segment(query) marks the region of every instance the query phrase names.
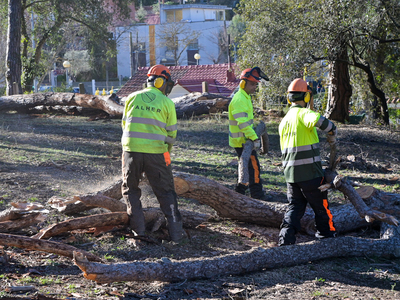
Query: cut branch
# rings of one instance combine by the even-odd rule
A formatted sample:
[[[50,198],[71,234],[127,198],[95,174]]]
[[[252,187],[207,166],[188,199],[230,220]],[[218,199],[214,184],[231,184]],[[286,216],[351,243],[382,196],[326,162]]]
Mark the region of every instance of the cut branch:
[[[71,258],[73,258],[73,252],[80,253],[86,257],[89,261],[103,262],[100,258],[90,253],[85,251],[66,244],[49,241],[41,240],[23,236],[7,234],[0,233],[0,245],[20,248],[22,249],[42,251],[44,252],[51,253]]]

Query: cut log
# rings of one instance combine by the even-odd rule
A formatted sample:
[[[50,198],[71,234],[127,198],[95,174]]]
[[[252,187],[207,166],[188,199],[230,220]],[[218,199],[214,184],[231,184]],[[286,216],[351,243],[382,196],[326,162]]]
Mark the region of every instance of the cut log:
[[[111,213],[94,215],[84,217],[76,218],[51,225],[51,226],[41,230],[38,234],[31,237],[37,239],[44,239],[61,234],[61,233],[68,232],[73,230],[94,227],[106,226],[126,224],[128,223],[128,217],[126,212],[119,212],[115,213]]]
[[[24,210],[12,208],[9,208],[3,211],[0,211],[0,222],[4,222],[5,221],[19,219],[23,217],[26,213],[26,211]]]
[[[121,201],[115,199],[104,195],[100,193],[99,193],[94,194],[81,196],[74,196],[74,199],[82,202],[87,206],[91,207],[96,206],[100,207],[105,208],[111,211],[111,212],[126,211],[126,204],[121,202]]]
[[[192,259],[187,261],[165,260],[150,262],[137,261],[130,263],[103,264],[90,262],[80,253],[74,253],[74,262],[82,271],[85,278],[101,283],[107,283],[121,281],[141,281],[150,282],[154,281],[173,282],[188,280],[214,278],[220,276],[235,275],[268,269],[287,267],[327,258],[365,256],[391,256],[400,257],[400,242],[399,233],[395,227],[392,231],[387,230],[386,239],[375,240],[352,237],[344,237],[327,239],[301,244],[266,249],[258,248],[239,254],[232,254],[204,259]]]
[[[8,221],[0,222],[0,232],[4,233],[13,232],[23,229],[38,223],[42,222],[45,218],[42,213],[37,212],[33,212],[35,213],[30,213],[19,219],[16,219]]]
[[[44,252],[51,253],[71,258],[73,257],[73,252],[78,252],[83,254],[90,261],[103,262],[100,258],[90,253],[72,246],[61,243],[50,241],[41,240],[23,236],[7,234],[0,233],[0,245],[20,248],[22,249],[42,251]]]
[[[189,118],[193,116],[199,116],[205,114],[216,113],[225,111],[229,111],[228,110],[229,103],[231,99],[222,97],[220,95],[216,95],[207,93],[201,93],[196,92],[177,98],[172,99],[175,104],[177,118]]]
[[[362,186],[357,189],[356,190],[356,191],[360,197],[364,200],[367,200],[375,194],[377,190],[374,187],[370,186]]]
[[[121,225],[126,226],[128,225],[128,216],[126,212],[117,212],[92,215],[68,220],[55,224],[43,229],[38,233],[31,237],[37,239],[45,239],[67,232],[79,229],[83,229],[95,227],[113,226],[117,226]],[[161,210],[157,208],[145,208],[144,212],[146,227],[150,229],[152,232],[156,231],[161,227],[165,227],[166,223],[165,218]],[[211,216],[204,214],[196,213],[184,210],[180,210],[185,227],[195,227],[208,220]]]

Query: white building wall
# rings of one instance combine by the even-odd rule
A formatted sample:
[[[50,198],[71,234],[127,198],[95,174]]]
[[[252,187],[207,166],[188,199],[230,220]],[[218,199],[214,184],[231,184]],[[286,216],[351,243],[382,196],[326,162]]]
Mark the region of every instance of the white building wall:
[[[223,30],[224,26],[224,21],[207,21],[205,22],[195,22],[187,23],[191,30],[200,31],[201,35],[198,42],[200,48],[199,51],[200,57],[199,64],[213,64],[213,58],[218,57],[219,49],[217,42],[213,43],[212,40],[219,30]],[[125,32],[121,36],[118,42],[117,51],[118,51],[117,56],[118,76],[127,77],[131,77],[131,72],[129,44],[129,32]],[[149,29],[149,25],[138,25],[131,28],[130,32],[132,32],[132,40],[134,44],[137,38],[139,42],[146,42],[146,62],[147,66],[150,66],[150,60]],[[156,34],[155,49],[156,64],[162,63],[162,58],[165,58],[165,47],[157,47],[158,39]],[[180,65],[187,65],[188,59],[186,49],[181,57]],[[117,28],[117,31],[122,32],[126,28]],[[163,25],[154,25],[156,33],[158,27]],[[230,22],[226,20],[226,26],[229,26]]]

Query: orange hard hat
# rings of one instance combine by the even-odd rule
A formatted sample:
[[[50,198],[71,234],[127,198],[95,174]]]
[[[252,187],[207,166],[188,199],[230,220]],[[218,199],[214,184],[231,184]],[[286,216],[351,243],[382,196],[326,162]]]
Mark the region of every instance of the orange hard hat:
[[[308,88],[307,82],[300,78],[296,78],[296,79],[292,81],[288,88],[287,92],[307,92],[309,91]]]
[[[162,65],[153,65],[149,70],[147,74],[148,77],[153,76],[162,76],[168,80],[172,79],[171,78],[171,74],[170,71],[166,66]]]
[[[260,82],[260,68],[256,67],[254,68],[248,68],[242,71],[240,78],[242,80],[244,79],[250,81],[256,82]]]

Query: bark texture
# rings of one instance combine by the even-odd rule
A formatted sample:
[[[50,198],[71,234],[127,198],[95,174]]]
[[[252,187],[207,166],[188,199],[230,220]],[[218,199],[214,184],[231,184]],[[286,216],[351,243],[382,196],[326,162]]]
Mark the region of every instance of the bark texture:
[[[352,94],[352,89],[350,83],[350,79],[348,63],[348,59],[347,48],[343,48],[340,54],[339,52],[337,59],[330,65],[330,75],[331,81],[328,100],[327,109],[325,115],[328,119],[334,120],[343,123],[349,120],[349,101]]]
[[[41,213],[35,212],[36,213],[31,213],[26,215],[21,218],[7,221],[0,222],[0,232],[4,233],[13,232],[17,231],[21,229],[26,228],[32,225],[42,222],[44,219],[43,215]]]
[[[122,116],[123,110],[123,106],[110,99],[110,96],[105,96],[68,93],[32,93],[34,94],[29,94],[10,96],[6,96],[0,97],[0,111],[7,111],[11,110],[24,111],[37,106],[54,106],[58,105],[65,106],[78,106],[82,107],[102,110],[114,117]]]
[[[21,90],[21,81],[20,81],[22,69],[21,60],[21,39],[22,1],[16,0],[8,0],[8,23],[6,65],[6,79],[7,83],[6,94],[9,95],[19,94]],[[17,89],[18,90],[14,91],[14,82]]]
[[[23,249],[42,251],[72,258],[74,252],[81,253],[90,261],[103,262],[100,258],[88,252],[79,249],[72,246],[61,243],[50,241],[46,241],[18,235],[4,234],[0,233],[0,245],[5,246],[15,247]]]
[[[35,93],[30,94],[0,97],[0,111],[16,110],[20,112],[25,112],[30,109],[40,106],[77,106],[85,108],[96,109],[104,111],[113,117],[122,117],[124,106],[114,101],[112,96],[107,96],[67,93]],[[181,98],[174,98],[178,118],[185,118],[207,114],[227,111],[230,100],[230,98],[222,98],[216,95],[210,94],[192,93]]]
[[[257,248],[239,255],[233,254],[210,258],[186,261],[178,261],[166,259],[153,262],[144,262],[120,263],[109,265],[89,262],[81,253],[74,253],[74,262],[82,271],[85,278],[101,283],[106,283],[120,281],[155,281],[172,282],[188,280],[213,278],[223,275],[234,275],[257,271],[267,268],[286,267],[326,258],[358,256],[400,256],[400,242],[398,228],[390,227],[385,230],[383,238],[378,240],[347,237],[335,238],[288,246],[265,249]]]

